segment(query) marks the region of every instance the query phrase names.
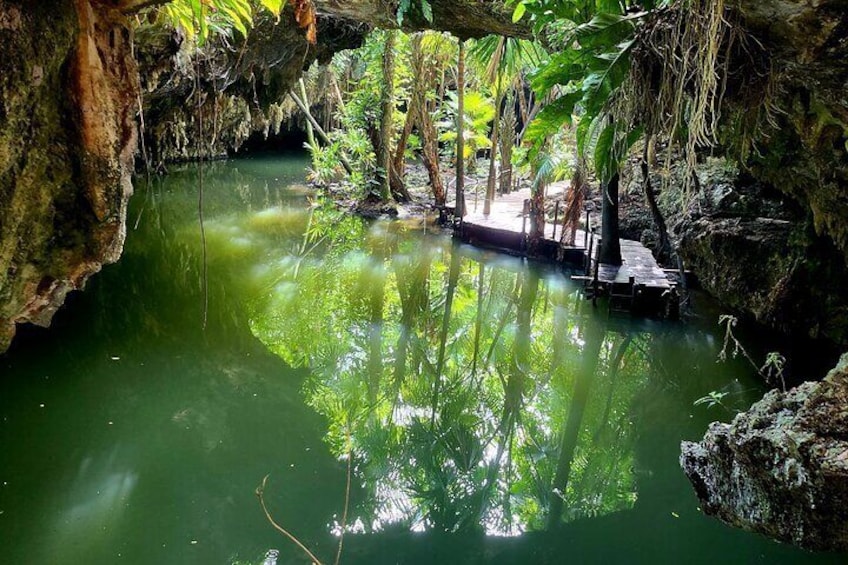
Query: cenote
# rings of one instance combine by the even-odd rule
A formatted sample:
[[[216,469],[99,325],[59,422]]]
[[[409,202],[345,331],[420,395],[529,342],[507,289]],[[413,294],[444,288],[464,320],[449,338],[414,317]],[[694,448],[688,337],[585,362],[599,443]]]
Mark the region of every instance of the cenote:
[[[25,329],[2,360],[0,387],[0,526],[6,563],[261,563],[270,549],[278,550],[278,563],[306,563],[305,554],[270,525],[254,492],[267,474],[264,497],[271,515],[325,563],[334,561],[344,520],[346,533],[340,561],[347,563],[845,563],[846,555],[810,553],[732,528],[702,514],[697,499],[678,462],[680,439],[700,439],[711,420],[727,420],[760,398],[766,388],[751,368],[739,359],[716,363],[724,337],[711,314],[703,324],[638,321],[593,309],[562,270],[463,245],[414,221],[365,221],[325,203],[303,184],[306,159],[297,154],[235,160],[205,165],[206,294],[198,218],[196,169],[190,166],[149,182],[137,178],[124,256],[69,299],[50,330]],[[727,392],[720,406],[693,405],[712,391]],[[349,509],[344,515],[350,457]]]

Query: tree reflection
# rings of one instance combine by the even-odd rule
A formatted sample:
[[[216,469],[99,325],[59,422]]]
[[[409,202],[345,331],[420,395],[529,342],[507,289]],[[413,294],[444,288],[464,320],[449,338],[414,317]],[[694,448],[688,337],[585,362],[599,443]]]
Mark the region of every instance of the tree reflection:
[[[519,262],[454,246],[446,239],[411,236],[401,223],[375,223],[362,236],[345,224],[359,220],[335,217],[324,235],[334,231],[354,237],[331,236],[314,259],[303,262],[296,277],[283,271],[269,295],[252,303],[252,325],[258,337],[290,363],[310,367],[311,375],[304,390],[309,405],[328,419],[328,445],[340,460],[352,451],[355,476],[364,489],[354,496],[352,531],[378,531],[395,526],[453,532],[473,529],[503,535],[555,527],[561,522],[631,508],[636,500],[633,455],[634,432],[629,412],[634,399],[649,379],[644,348],[630,347],[634,340],[650,341],[650,336],[612,328],[580,299],[563,275],[543,272]]]

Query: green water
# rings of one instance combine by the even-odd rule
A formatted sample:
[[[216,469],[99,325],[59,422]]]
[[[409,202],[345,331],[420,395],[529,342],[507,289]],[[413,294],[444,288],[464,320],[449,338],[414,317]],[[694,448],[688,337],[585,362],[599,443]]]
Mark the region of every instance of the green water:
[[[204,292],[195,174],[190,168],[136,189],[124,258],[93,279],[85,293],[73,295],[50,330],[24,329],[12,350],[0,359],[0,562],[52,564],[260,563],[268,549],[279,549],[279,563],[306,563],[301,551],[275,531],[264,516],[254,490],[268,474],[265,497],[273,517],[329,564],[335,560],[345,501],[348,456],[352,456],[350,498],[342,563],[749,563],[844,562],[846,556],[811,554],[730,528],[702,515],[677,461],[679,440],[700,438],[711,419],[726,419],[760,397],[764,391],[742,362],[715,363],[722,342],[713,318],[703,326],[628,322],[591,311],[562,272],[462,246],[413,222],[368,223],[313,203],[303,184],[305,160],[295,155],[211,164],[204,175],[208,281]],[[727,391],[723,407],[692,406],[694,401],[713,390]]]

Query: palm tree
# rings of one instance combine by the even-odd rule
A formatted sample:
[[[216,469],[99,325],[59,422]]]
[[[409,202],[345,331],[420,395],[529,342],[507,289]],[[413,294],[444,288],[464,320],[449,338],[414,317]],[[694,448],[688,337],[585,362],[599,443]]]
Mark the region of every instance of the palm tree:
[[[537,65],[541,58],[542,51],[539,45],[529,41],[499,36],[488,36],[476,42],[471,51],[472,59],[486,81],[494,89],[495,99],[495,112],[492,130],[489,170],[484,207],[484,214],[489,215],[495,195],[495,189],[497,182],[497,156],[503,123],[512,124],[512,130],[507,128],[504,132],[504,137],[514,138],[515,132],[514,110],[510,104],[507,108],[508,112],[513,114],[513,120],[502,120],[506,95],[509,89],[517,82],[524,88],[520,78],[524,71]],[[511,153],[511,144],[503,154]]]

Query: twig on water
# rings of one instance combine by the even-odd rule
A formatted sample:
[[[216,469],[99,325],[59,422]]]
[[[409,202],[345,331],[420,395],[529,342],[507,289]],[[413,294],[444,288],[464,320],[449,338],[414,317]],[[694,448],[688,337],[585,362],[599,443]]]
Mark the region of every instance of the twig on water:
[[[339,543],[335,560],[333,565],[339,565],[342,553],[344,540],[346,529],[347,518],[349,506],[352,466],[352,459],[353,451],[351,443],[350,431],[348,427],[347,434],[347,444],[348,448],[347,465],[347,471],[344,508],[341,523],[341,529]]]
[[[269,475],[266,475],[255,491],[267,519],[275,529],[284,535],[299,547],[311,560],[316,565],[322,565],[321,561],[303,544],[293,535],[275,521],[267,508],[264,499],[264,491]]]

